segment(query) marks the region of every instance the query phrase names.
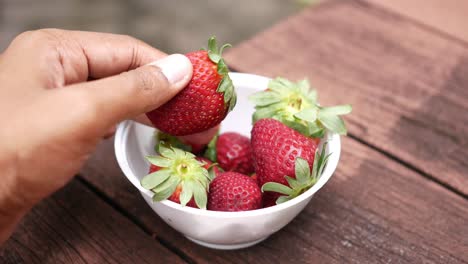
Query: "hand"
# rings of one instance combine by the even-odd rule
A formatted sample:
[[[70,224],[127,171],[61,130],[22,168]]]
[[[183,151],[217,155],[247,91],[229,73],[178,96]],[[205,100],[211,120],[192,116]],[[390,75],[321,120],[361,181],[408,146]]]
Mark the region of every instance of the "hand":
[[[142,42],[127,36],[51,29],[23,33],[17,37],[0,57],[0,117],[3,123],[0,132],[0,168],[2,172],[0,188],[0,244],[8,237],[19,219],[36,203],[61,187],[73,177],[101,139],[120,121],[138,116],[163,104],[186,86],[192,75],[192,65],[184,55],[174,55],[168,56]]]

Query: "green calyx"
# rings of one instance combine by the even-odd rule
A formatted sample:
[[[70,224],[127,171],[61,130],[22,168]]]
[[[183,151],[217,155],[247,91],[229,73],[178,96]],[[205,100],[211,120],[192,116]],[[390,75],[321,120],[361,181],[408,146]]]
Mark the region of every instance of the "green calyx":
[[[275,192],[282,194],[277,200],[275,204],[279,204],[295,198],[309,189],[317,182],[323,172],[329,157],[331,154],[325,155],[326,143],[324,143],[320,155],[318,151],[316,152],[312,170],[311,172],[308,162],[304,159],[298,156],[295,161],[295,178],[285,176],[289,186],[284,185],[276,182],[269,182],[264,184],[261,188],[262,192],[268,191]]]
[[[179,186],[181,187],[180,200],[180,205],[185,206],[193,196],[197,206],[202,209],[206,209],[207,200],[207,196],[210,180],[210,176],[207,169],[203,167],[205,164],[197,160],[195,155],[177,148],[165,146],[165,142],[161,142],[158,147],[158,151],[160,155],[146,157],[149,162],[161,168],[157,171],[147,175],[140,181],[143,188],[150,190],[154,193],[153,197],[153,201],[161,201],[169,198]]]
[[[213,137],[213,138],[208,144],[206,150],[204,154],[204,157],[212,161],[213,162],[217,162],[217,156],[216,145],[219,135],[217,135]]]
[[[273,118],[277,120],[307,136],[322,138],[327,130],[340,134],[345,134],[347,133],[344,121],[340,116],[350,113],[352,109],[350,105],[344,105],[328,107],[323,107],[318,104],[316,90],[310,88],[309,82],[306,79],[295,83],[280,77],[269,82],[268,89],[264,91],[258,92],[248,98],[255,104],[255,111],[253,117],[253,123],[263,118]]]
[[[222,79],[218,86],[217,91],[224,94],[224,102],[229,105],[228,111],[231,111],[235,106],[237,101],[237,97],[232,80],[229,76],[229,70],[227,65],[222,57],[222,53],[224,49],[232,46],[229,44],[225,44],[218,49],[218,46],[215,37],[211,37],[208,42],[208,56],[212,62],[217,65],[217,70],[218,74],[222,76]]]
[[[167,148],[172,147],[185,151],[190,152],[192,152],[192,148],[190,145],[182,143],[178,138],[169,134],[160,131],[156,131],[155,134],[156,142],[160,143],[156,144],[154,148],[156,152],[159,152],[159,147],[161,144]]]

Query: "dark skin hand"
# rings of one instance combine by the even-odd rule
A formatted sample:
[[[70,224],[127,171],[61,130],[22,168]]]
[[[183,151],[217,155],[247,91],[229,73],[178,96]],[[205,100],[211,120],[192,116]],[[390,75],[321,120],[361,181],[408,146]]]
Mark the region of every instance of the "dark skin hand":
[[[19,220],[39,201],[65,185],[79,170],[101,139],[110,133],[118,122],[127,119],[136,119],[144,123],[150,124],[143,114],[163,104],[184,88],[192,76],[192,65],[184,55],[167,55],[136,39],[126,36],[88,32],[68,31],[53,29],[24,32],[13,40],[9,47],[0,55],[0,116],[4,124],[0,131],[0,168],[2,172],[0,190],[0,245],[10,236]],[[211,138],[203,134],[194,136],[197,141]]]

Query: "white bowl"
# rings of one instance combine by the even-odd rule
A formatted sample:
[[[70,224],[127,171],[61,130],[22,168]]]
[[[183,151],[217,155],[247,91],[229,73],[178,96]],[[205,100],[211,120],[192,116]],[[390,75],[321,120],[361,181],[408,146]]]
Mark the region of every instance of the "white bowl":
[[[339,136],[335,134],[325,136],[328,142],[326,152],[332,153],[323,174],[314,186],[298,197],[282,204],[271,207],[256,210],[240,212],[227,212],[209,211],[188,207],[184,207],[171,201],[152,202],[152,192],[141,187],[140,180],[147,174],[149,166],[144,157],[154,154],[153,147],[155,143],[153,135],[155,129],[130,121],[125,121],[119,125],[115,137],[115,152],[119,165],[128,179],[140,192],[146,202],[166,223],[186,236],[190,240],[204,246],[219,249],[237,249],[251,246],[262,241],[289,223],[308,203],[313,196],[331,177],[337,166],[341,148]],[[265,77],[250,74],[232,73],[230,75],[236,88],[238,99],[237,106],[222,123],[221,132],[230,131],[235,131],[250,137],[251,123],[251,116],[254,110],[253,105],[246,99],[249,95],[257,91],[266,89],[269,79]]]

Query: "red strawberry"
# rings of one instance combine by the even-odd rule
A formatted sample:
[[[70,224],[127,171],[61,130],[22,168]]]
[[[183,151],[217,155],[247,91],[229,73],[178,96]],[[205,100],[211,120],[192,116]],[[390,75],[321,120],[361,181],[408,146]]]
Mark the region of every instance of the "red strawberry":
[[[208,171],[205,167],[210,166],[205,162],[200,162],[194,154],[175,148],[167,147],[160,143],[158,150],[160,155],[147,157],[151,164],[150,169],[150,173],[141,180],[141,185],[146,189],[150,190],[154,193],[153,198],[154,201],[161,201],[167,199],[181,204],[204,209],[206,208],[208,187],[211,179]]]
[[[307,161],[311,167],[313,163],[315,154],[318,144],[318,140],[313,138],[307,137],[301,134],[295,130],[274,119],[261,119],[254,124],[252,131],[252,145],[254,164],[260,187],[269,182],[274,182],[288,185],[285,175],[295,179],[295,162],[297,157],[301,157]],[[264,196],[265,205],[271,205],[271,201],[276,200],[279,194],[267,192]]]
[[[203,157],[196,157],[195,159],[201,162],[203,167],[208,170],[212,169],[214,173],[214,177],[215,176],[220,172],[216,166],[212,167],[213,163],[210,160]],[[180,203],[180,195],[182,190],[182,186],[183,185],[179,184],[174,192],[168,199],[169,200],[174,201],[172,202]],[[162,168],[158,166],[153,164],[150,164],[149,174],[157,171],[161,169]],[[187,206],[197,208],[197,207],[193,197],[187,204]]]
[[[182,189],[182,187],[180,183],[176,188],[172,195],[167,199],[180,204],[180,196]],[[150,174],[154,172],[158,171],[162,168],[158,166],[153,164],[150,164],[149,174],[150,172]],[[187,203],[187,206],[197,208],[197,207],[193,198]],[[206,166],[207,165],[203,166],[206,167]]]
[[[228,171],[233,171],[248,175],[254,172],[254,169],[252,159],[252,153],[250,143],[250,139],[247,137],[235,132],[226,132],[215,138],[209,144],[205,156],[218,163],[223,170]]]
[[[251,140],[253,151],[255,169],[258,176],[259,183],[264,191],[275,191],[274,193],[268,192],[264,194],[264,206],[269,206],[294,198],[312,185],[320,174],[306,172],[314,162],[318,139],[313,139],[323,137],[327,131],[346,135],[346,128],[341,115],[351,113],[351,105],[346,105],[323,107],[318,104],[316,91],[311,89],[307,80],[300,81],[295,83],[283,78],[277,78],[270,81],[266,90],[256,93],[249,98],[255,105],[255,111],[252,118],[254,123]],[[321,154],[317,168],[322,169],[326,161],[325,153]],[[279,193],[288,195],[277,200]],[[298,177],[302,179],[299,183],[295,182]],[[276,183],[270,185],[264,186],[268,182]],[[280,188],[279,184],[288,185]],[[298,174],[298,167],[302,168]]]
[[[254,180],[248,176],[234,172],[226,172],[218,175],[210,184],[210,190],[208,198],[208,210],[221,211],[244,211],[257,209],[261,208],[261,199],[262,195],[260,189]]]
[[[162,106],[146,114],[156,128],[160,130],[175,136],[180,136],[192,134],[204,131],[216,126],[224,119],[229,111],[232,110],[236,102],[236,96],[232,82],[228,74],[228,69],[221,55],[224,48],[229,45],[225,45],[218,49],[215,38],[210,38],[208,45],[209,51],[202,50],[193,52],[186,54],[193,66],[193,75],[191,80],[187,86],[172,99]]]

